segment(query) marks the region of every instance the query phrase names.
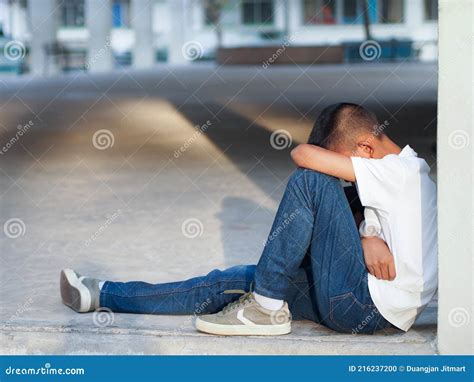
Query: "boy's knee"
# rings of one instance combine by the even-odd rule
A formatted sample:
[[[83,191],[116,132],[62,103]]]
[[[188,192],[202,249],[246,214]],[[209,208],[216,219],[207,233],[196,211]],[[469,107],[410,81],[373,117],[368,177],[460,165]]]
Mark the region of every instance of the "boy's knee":
[[[323,184],[327,184],[329,182],[338,182],[338,179],[332,176],[316,171],[308,169],[302,168],[297,168],[294,172],[290,178],[289,183],[303,184],[310,185],[315,185],[315,183]]]

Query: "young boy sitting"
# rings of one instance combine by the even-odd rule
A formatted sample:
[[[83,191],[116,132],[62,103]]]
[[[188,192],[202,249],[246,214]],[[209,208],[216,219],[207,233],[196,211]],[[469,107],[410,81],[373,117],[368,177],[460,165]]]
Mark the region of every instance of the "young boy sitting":
[[[151,284],[139,281],[127,282],[102,281],[82,276],[70,269],[62,270],[60,278],[60,289],[63,302],[77,312],[87,312],[106,307],[116,312],[159,314],[194,314],[196,307],[203,307],[196,321],[197,330],[222,335],[279,335],[291,332],[291,319],[309,319],[340,332],[371,334],[380,329],[395,327],[407,331],[437,290],[437,232],[436,187],[429,177],[429,166],[408,146],[400,148],[382,132],[374,115],[359,105],[341,103],[325,108],[318,118],[308,143],[297,146],[291,154],[298,168],[290,178],[258,265],[235,266],[224,271],[215,270],[204,276],[173,283]],[[360,200],[365,209],[365,220],[358,229],[339,178],[356,183]]]

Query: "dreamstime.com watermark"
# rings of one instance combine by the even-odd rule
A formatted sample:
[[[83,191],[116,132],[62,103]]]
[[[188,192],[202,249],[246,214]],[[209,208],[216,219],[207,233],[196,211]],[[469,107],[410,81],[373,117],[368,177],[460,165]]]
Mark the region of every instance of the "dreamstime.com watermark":
[[[374,139],[380,136],[384,132],[386,128],[390,126],[390,124],[386,119],[382,124],[378,125],[374,125],[373,128],[371,136],[365,142],[366,144],[370,144]],[[353,150],[351,154],[351,156],[357,156],[357,150]]]
[[[26,124],[22,125],[21,124],[17,126],[17,129],[13,137],[10,138],[3,146],[0,150],[0,155],[5,155],[11,147],[12,147],[20,140],[22,136],[26,134],[30,128],[34,125],[34,122],[30,120]]]
[[[196,307],[194,311],[192,316],[188,316],[182,324],[175,328],[174,333],[176,335],[180,335],[184,331],[190,327],[191,327],[192,323],[198,316],[207,312],[206,308],[207,309],[213,301],[209,298],[206,299],[206,300],[200,303],[196,303],[195,306]]]
[[[86,70],[89,70],[92,64],[93,65],[94,64],[104,56],[111,48],[111,39],[107,37],[106,43],[103,47],[98,50],[94,55],[90,57],[84,66]]]
[[[34,298],[30,297],[20,305],[12,316],[11,315],[5,324],[5,326],[6,326],[10,325],[19,319],[23,314],[26,311],[30,308],[33,303],[33,299]]]
[[[122,211],[123,210],[119,209],[116,211],[101,225],[99,227],[85,242],[84,244],[87,248],[88,247],[109,227],[122,213]]]
[[[361,330],[363,330],[366,326],[370,324],[370,323],[379,313],[379,311],[375,308],[357,325],[357,327],[353,328],[351,332],[354,335],[358,334]]]
[[[177,159],[185,152],[186,152],[189,147],[203,134],[206,132],[206,131],[212,124],[208,119],[205,123],[200,126],[198,124],[194,127],[198,129],[192,134],[192,136],[185,141],[183,145],[182,145],[176,150],[174,152],[173,156]]]
[[[290,37],[285,38],[283,43],[280,46],[270,57],[262,63],[262,67],[263,69],[267,69],[271,64],[275,63],[278,59],[286,50],[293,42],[298,35],[298,33],[294,34]]]
[[[50,363],[45,363],[44,366],[35,368],[31,367],[23,367],[21,368],[10,366],[5,369],[5,375],[58,375],[85,375],[85,368],[56,368],[52,367]]]
[[[296,209],[296,210],[289,214],[289,215],[285,214],[283,222],[276,227],[270,234],[268,238],[265,242],[264,244],[265,246],[278,237],[278,235],[286,229],[297,217],[300,213],[300,209]]]

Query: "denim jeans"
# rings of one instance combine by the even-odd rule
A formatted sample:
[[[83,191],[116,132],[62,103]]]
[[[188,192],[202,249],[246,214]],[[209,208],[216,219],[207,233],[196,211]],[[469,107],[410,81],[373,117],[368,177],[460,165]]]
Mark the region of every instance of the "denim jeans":
[[[262,295],[287,301],[294,319],[309,319],[339,332],[371,334],[378,330],[392,326],[378,311],[371,298],[368,288],[368,281],[359,234],[347,199],[338,179],[308,169],[297,169],[290,178],[261,257],[257,265],[235,266],[225,270],[214,270],[207,275],[178,282],[152,284],[138,281],[128,282],[105,282],[101,291],[100,304],[116,312],[159,314],[191,314],[214,313],[238,298],[243,291],[253,290]]]

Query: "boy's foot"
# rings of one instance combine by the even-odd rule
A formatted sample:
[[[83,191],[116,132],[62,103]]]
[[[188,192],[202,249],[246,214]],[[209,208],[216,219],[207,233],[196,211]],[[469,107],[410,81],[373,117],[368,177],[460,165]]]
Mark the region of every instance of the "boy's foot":
[[[205,315],[201,316],[196,319],[196,328],[200,331],[207,333],[221,335],[281,335],[291,333],[291,316],[286,301],[280,310],[272,311],[264,308],[257,303],[254,298],[252,291],[244,295],[238,300],[227,305],[222,311],[215,314]]]
[[[86,277],[79,274],[71,269],[63,269],[60,274],[60,292],[63,303],[79,313],[94,311],[100,307],[100,291],[99,284],[100,280]]]

